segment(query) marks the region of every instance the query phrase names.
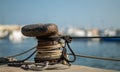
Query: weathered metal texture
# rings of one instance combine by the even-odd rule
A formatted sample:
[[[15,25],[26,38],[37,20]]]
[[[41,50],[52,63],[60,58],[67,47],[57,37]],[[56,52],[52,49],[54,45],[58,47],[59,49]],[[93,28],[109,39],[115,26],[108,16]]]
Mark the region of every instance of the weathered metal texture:
[[[50,36],[58,34],[58,30],[57,25],[53,24],[30,24],[32,25],[27,25],[23,27],[22,26],[22,31],[23,35],[31,37],[44,36]]]

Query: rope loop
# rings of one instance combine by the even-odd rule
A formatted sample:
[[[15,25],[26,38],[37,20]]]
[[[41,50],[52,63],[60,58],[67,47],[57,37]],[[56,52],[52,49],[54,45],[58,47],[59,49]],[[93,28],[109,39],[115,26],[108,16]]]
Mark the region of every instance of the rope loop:
[[[73,39],[69,36],[64,36],[62,37],[65,41],[65,45],[63,46],[63,50],[62,55],[63,59],[65,59],[68,63],[72,62],[71,63],[76,61],[76,56],[74,52],[71,48],[69,44],[72,40]],[[67,55],[67,51],[66,46],[67,46],[74,58],[72,59],[74,60],[69,60],[67,56],[65,55]]]

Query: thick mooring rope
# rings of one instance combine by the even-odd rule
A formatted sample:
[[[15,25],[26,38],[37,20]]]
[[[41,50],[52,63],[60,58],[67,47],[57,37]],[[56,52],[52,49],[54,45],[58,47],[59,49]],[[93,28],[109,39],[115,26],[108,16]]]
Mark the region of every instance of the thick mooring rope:
[[[12,63],[16,62],[14,63],[24,62],[24,61],[29,59],[33,54],[35,54],[36,51],[34,51],[31,55],[26,58],[22,60],[16,60],[15,57],[20,56],[27,53],[36,48],[36,46],[32,48],[30,48],[30,49],[20,53],[13,55],[5,57],[0,57],[0,65],[6,64],[8,63]]]
[[[101,60],[114,61],[118,61],[119,63],[120,59],[110,58],[103,57],[91,56],[78,54],[75,54],[75,56],[80,57],[86,58],[97,59]],[[73,55],[70,53],[68,53],[68,55]]]
[[[37,46],[33,47],[23,52],[13,55],[5,57],[6,58],[8,58],[20,56],[27,53],[36,48],[36,47]]]
[[[54,59],[59,59],[62,53],[62,50],[59,48],[63,46],[61,44],[57,44],[55,45],[47,46],[37,47],[37,53],[36,57],[40,58],[40,60],[48,60],[51,59],[49,60]]]
[[[69,63],[70,61],[71,63],[75,61],[76,60],[76,56],[72,49],[71,48],[67,41],[65,41],[65,47],[64,45],[62,54],[63,58]],[[66,45],[67,45],[71,53],[71,56],[72,54],[74,58],[72,59],[74,60],[69,60],[66,56],[67,52]]]

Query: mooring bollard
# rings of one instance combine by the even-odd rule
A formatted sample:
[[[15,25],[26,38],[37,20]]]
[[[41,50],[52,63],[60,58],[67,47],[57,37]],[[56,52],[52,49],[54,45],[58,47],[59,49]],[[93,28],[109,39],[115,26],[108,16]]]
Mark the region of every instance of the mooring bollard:
[[[34,59],[35,63],[43,63],[45,64],[44,67],[43,66],[42,69],[41,68],[41,67],[38,67],[38,65],[35,65],[31,67],[28,68],[31,68],[33,70],[43,70],[44,69],[52,67],[48,65],[52,65],[54,68],[54,65],[60,64],[65,65],[69,67],[70,66],[70,62],[72,62],[76,60],[74,59],[73,61],[69,61],[69,59],[67,53],[66,45],[68,45],[68,47],[71,47],[67,44],[71,42],[71,38],[68,36],[61,36],[59,33],[58,28],[56,24],[33,24],[31,25],[27,25],[23,27],[22,26],[22,31],[23,35],[31,37],[37,37],[35,38],[39,41],[38,42],[36,49],[37,51]]]

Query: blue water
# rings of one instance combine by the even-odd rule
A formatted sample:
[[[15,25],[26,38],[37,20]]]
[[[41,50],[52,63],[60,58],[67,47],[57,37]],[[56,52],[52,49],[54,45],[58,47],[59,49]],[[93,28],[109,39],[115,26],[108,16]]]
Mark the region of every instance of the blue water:
[[[76,54],[87,55],[97,56],[102,57],[115,58],[120,59],[120,42],[107,42],[91,41],[87,41],[73,40],[71,44],[70,44],[73,50]],[[37,45],[37,43],[36,39],[32,38],[27,39],[23,40],[23,42],[19,43],[13,43],[6,39],[7,40],[0,40],[0,57],[4,57],[16,54],[17,53],[19,53],[29,49]],[[77,59],[73,64],[88,66],[94,67],[107,69],[120,70],[120,62],[110,61],[101,60],[93,59],[85,58],[81,58],[77,57]],[[27,57],[32,51],[31,52],[19,57],[16,58],[18,59],[23,59]],[[33,60],[33,56],[32,58],[29,60]]]

